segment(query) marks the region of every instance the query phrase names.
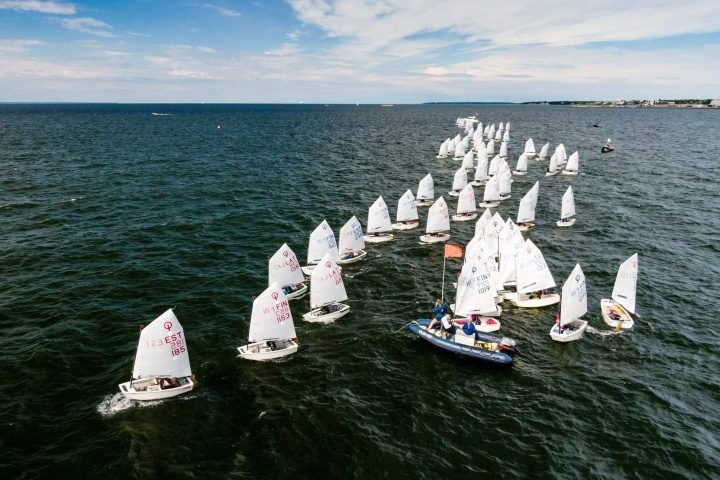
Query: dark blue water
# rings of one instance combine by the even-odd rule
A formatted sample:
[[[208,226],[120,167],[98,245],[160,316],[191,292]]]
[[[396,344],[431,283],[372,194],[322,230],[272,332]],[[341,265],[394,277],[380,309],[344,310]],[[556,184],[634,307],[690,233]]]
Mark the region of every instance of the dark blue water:
[[[720,465],[720,365],[717,318],[720,278],[719,111],[602,109],[531,106],[380,106],[0,105],[0,252],[0,478],[286,478],[309,477],[362,478],[520,477],[557,478],[717,478]],[[511,121],[510,163],[513,167],[527,137],[580,151],[580,176],[544,178],[545,163],[530,162],[528,177],[515,179],[512,198],[499,209],[502,216],[515,215],[520,197],[540,179],[536,227],[529,235],[541,249],[559,285],[579,261],[587,277],[591,330],[581,342],[560,346],[548,337],[555,309],[504,312],[503,331],[523,344],[511,369],[491,369],[439,353],[407,333],[392,333],[413,318],[426,315],[442,281],[442,246],[418,245],[417,231],[399,233],[394,243],[369,247],[369,261],[344,270],[352,313],[331,326],[302,323],[308,299],[292,303],[302,351],[281,362],[259,364],[238,360],[235,349],[246,339],[252,297],[265,289],[267,257],[286,241],[304,261],[308,234],[324,217],[336,231],[354,213],[365,224],[369,205],[382,194],[393,212],[402,193],[431,171],[439,194],[449,191],[457,163],[434,158],[441,140],[456,135],[455,118],[476,112],[483,122]],[[117,384],[129,378],[140,323],[146,323],[172,305],[183,324],[199,389],[187,396],[141,408],[119,398]],[[599,300],[610,294],[618,264],[637,251],[640,259],[637,323],[634,331],[610,334],[599,316]],[[571,229],[556,229],[561,195],[570,183],[575,193],[579,221]],[[452,223],[453,239],[465,243],[472,237],[474,223]],[[609,136],[617,151],[603,156],[598,151]],[[459,265],[449,265],[446,282],[451,282]]]

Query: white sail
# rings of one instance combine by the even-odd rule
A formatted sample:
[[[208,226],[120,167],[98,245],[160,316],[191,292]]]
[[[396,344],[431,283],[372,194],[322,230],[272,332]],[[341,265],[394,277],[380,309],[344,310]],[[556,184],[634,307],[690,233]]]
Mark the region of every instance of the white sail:
[[[529,238],[520,250],[516,260],[517,276],[517,292],[522,293],[533,292],[551,288],[556,286],[555,282],[541,252]]]
[[[499,284],[503,285],[509,282],[516,280],[516,259],[520,250],[524,244],[524,239],[520,231],[511,218],[508,218],[502,231],[500,237]]]
[[[295,253],[291,250],[287,244],[283,244],[273,256],[269,259],[268,266],[268,285],[276,283],[281,287],[302,283],[304,279],[304,276]]]
[[[497,211],[485,227],[483,234],[483,239],[496,257],[499,251],[499,238],[501,233],[504,228],[504,221]]]
[[[507,142],[502,142],[500,145],[499,155],[502,159],[503,158],[507,157],[508,154],[507,149]]]
[[[563,285],[562,290],[562,299],[560,317],[560,325],[564,326],[581,317],[587,313],[587,306],[586,283],[584,274],[579,264],[577,264]]]
[[[326,253],[330,253],[331,258],[337,259],[339,255],[334,234],[326,220],[323,220],[310,235],[307,258],[308,265],[312,265],[317,264]]]
[[[574,194],[571,186],[569,186],[562,198],[561,215],[561,219],[567,219],[575,216],[575,209]]]
[[[168,310],[158,317],[141,331],[133,369],[133,379],[152,378],[160,376],[179,377],[186,377],[192,374],[189,360],[188,349],[183,329],[172,309]]]
[[[510,122],[506,122],[505,130],[509,132],[510,130]]]
[[[502,289],[499,280],[499,273],[498,266],[496,262],[497,252],[497,247],[489,244],[485,239],[480,239],[474,251],[474,255],[472,258],[479,260],[485,270],[489,273],[490,277],[489,281],[494,297],[498,290]],[[486,310],[486,312],[494,310],[493,308],[489,310]]]
[[[417,193],[417,200],[434,200],[434,183],[431,174],[427,174],[419,183]]]
[[[454,157],[457,158],[462,158],[465,154],[465,145],[461,140],[456,146],[454,152]]]
[[[333,259],[326,255],[312,272],[311,276],[310,285],[311,290],[310,297],[311,308],[315,309],[331,303],[345,301],[347,297],[340,269]]]
[[[570,156],[567,161],[567,166],[566,164],[565,168],[566,171],[577,172],[579,167],[579,155],[577,151],[570,155]]]
[[[426,233],[436,233],[450,230],[449,214],[447,205],[443,197],[441,196],[433,203],[428,212]]]
[[[509,169],[505,169],[496,176],[499,178],[499,186],[498,184],[499,191],[500,196],[506,196],[511,194],[511,187],[512,175]]]
[[[462,140],[462,138],[460,134],[458,134],[454,137],[453,141],[456,145],[460,143]]]
[[[418,220],[418,215],[415,197],[409,188],[399,200],[397,209],[396,218],[398,222]]]
[[[501,159],[499,155],[495,155],[492,159],[489,164],[488,173],[491,177],[497,174],[501,161]]]
[[[487,159],[487,152],[485,144],[481,141],[479,141],[476,145],[477,154],[478,158],[482,158],[480,157],[483,156]]]
[[[479,156],[478,164],[474,176],[474,181],[479,181],[477,182],[485,181],[489,178],[488,175],[488,161],[487,156],[483,151],[483,155]]]
[[[468,184],[462,191],[458,199],[457,214],[470,213],[476,211],[476,203],[474,191],[472,185]]]
[[[505,130],[502,140],[504,143],[508,143],[510,139],[509,130]]]
[[[461,191],[467,184],[467,173],[464,168],[461,168],[455,171],[453,182],[452,189],[454,191]]]
[[[539,154],[539,158],[542,159],[546,158],[548,153],[549,147],[549,143],[547,143],[543,145]]]
[[[492,215],[488,207],[486,209],[477,221],[475,229],[475,237],[482,237],[484,233],[484,229],[491,219]]]
[[[563,165],[565,164],[567,160],[567,156],[565,148],[563,144],[561,142],[556,148],[555,152],[557,156],[558,165]]]
[[[253,301],[253,305],[248,338],[249,342],[259,342],[276,339],[288,340],[296,338],[296,334],[293,320],[288,300],[281,288],[278,284],[274,283]],[[326,253],[325,258],[330,258]]]
[[[557,169],[558,162],[557,157],[557,153],[554,153],[551,158],[549,163],[548,170],[549,173],[554,173]]]
[[[458,279],[458,283],[454,313],[458,315],[465,316],[475,313],[483,313],[495,311],[497,309],[494,299],[496,292],[492,284],[491,273],[486,270],[482,261],[475,259],[470,262],[465,264]]]
[[[501,131],[505,129],[504,123],[502,122],[500,122],[498,126],[498,130]]]
[[[339,251],[344,253],[349,251],[356,252],[365,248],[364,238],[361,224],[357,218],[354,216],[340,229],[339,240]]]
[[[389,215],[388,209],[384,200],[381,195],[370,207],[368,212],[367,233],[376,233],[392,231],[391,219]]]
[[[469,149],[463,158],[462,167],[466,169],[467,170],[473,169],[474,167],[474,154],[472,150],[473,149]]]
[[[636,253],[622,263],[618,271],[612,294],[612,299],[619,303],[630,313],[635,313],[636,299],[636,293],[638,270],[638,254]]]
[[[448,150],[447,148],[450,141],[450,139],[446,139],[441,145],[439,151],[438,156],[447,156],[448,152]]]
[[[531,137],[526,142],[524,152],[526,155],[531,157],[535,155],[536,153],[534,143]]]
[[[518,172],[527,172],[527,164],[528,162],[526,153],[522,153],[519,157],[517,162],[515,171]]]
[[[502,129],[498,129],[495,134],[494,137],[494,138],[496,142],[500,142],[502,138],[502,133],[503,135]]]
[[[488,157],[494,155],[495,149],[495,143],[492,139],[488,141],[486,145],[486,150]]]
[[[534,221],[535,217],[535,212],[538,198],[539,188],[539,182],[536,182],[521,200],[518,210],[517,223],[529,223]]]
[[[450,140],[447,146],[448,154],[449,155],[453,154],[455,150],[457,144],[454,139],[450,139]]]
[[[485,186],[483,198],[483,202],[492,202],[500,200],[499,185],[500,177],[496,175],[490,178],[487,182]]]

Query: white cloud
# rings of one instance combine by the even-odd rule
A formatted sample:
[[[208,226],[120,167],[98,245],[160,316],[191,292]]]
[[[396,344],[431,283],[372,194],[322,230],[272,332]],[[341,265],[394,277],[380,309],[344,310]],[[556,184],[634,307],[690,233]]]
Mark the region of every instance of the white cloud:
[[[21,53],[26,51],[30,48],[36,46],[43,45],[46,43],[38,40],[5,39],[0,39],[0,52],[4,52]]]
[[[59,2],[52,0],[0,0],[0,9],[42,13],[47,14],[70,15],[77,13],[75,5],[67,3]]]
[[[206,3],[202,5],[207,8],[211,9],[215,11],[221,15],[229,17],[237,17],[242,16],[241,12],[236,10],[219,5]]]
[[[54,18],[54,20],[61,24],[65,28],[76,31],[93,35],[104,37],[113,37],[117,36],[109,31],[112,27],[106,23],[90,17],[75,17],[71,18]]]
[[[281,57],[292,56],[296,56],[299,52],[299,46],[295,43],[285,43],[280,46],[274,49],[269,50],[264,52],[264,55]]]

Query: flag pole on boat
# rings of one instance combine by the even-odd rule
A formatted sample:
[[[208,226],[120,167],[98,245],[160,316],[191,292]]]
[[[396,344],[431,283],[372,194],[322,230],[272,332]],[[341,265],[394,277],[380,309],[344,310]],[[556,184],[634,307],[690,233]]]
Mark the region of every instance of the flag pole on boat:
[[[441,296],[441,303],[444,302],[444,291],[445,279],[446,263],[446,259],[450,258],[461,259],[463,258],[463,248],[459,245],[452,243],[446,243],[444,248],[443,269],[442,285]]]

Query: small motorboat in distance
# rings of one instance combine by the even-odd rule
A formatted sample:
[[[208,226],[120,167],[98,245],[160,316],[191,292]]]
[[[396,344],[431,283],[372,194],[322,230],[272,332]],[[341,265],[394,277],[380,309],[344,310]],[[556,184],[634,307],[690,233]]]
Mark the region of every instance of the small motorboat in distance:
[[[608,153],[614,151],[614,147],[612,144],[610,139],[608,139],[606,144],[601,148],[601,153]]]

